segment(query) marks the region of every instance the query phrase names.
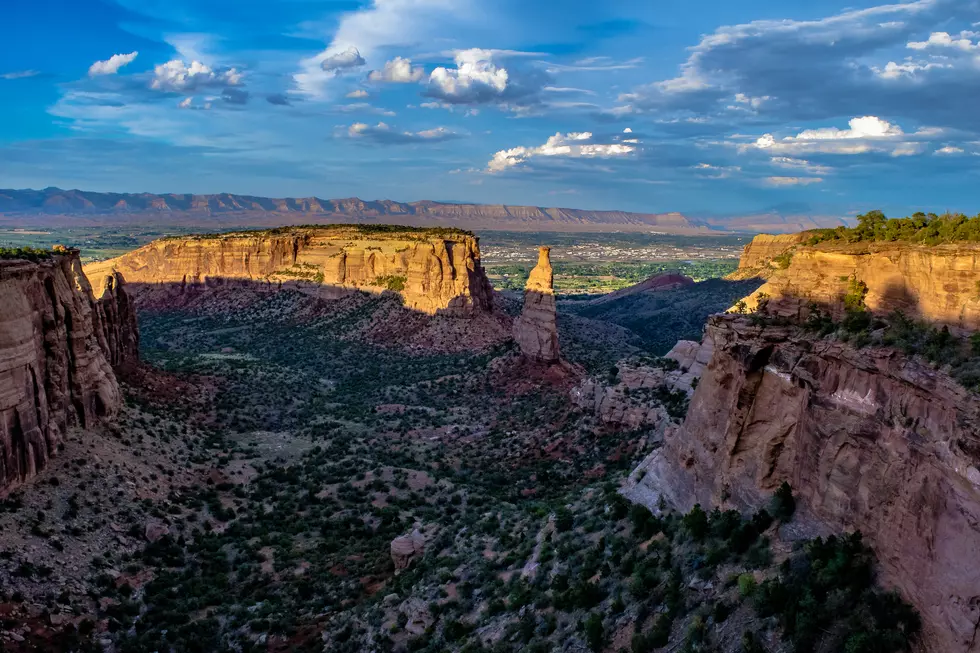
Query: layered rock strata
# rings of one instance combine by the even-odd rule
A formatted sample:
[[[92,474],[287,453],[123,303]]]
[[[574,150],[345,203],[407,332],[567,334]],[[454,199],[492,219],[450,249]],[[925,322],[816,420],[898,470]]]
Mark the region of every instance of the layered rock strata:
[[[646,473],[627,493],[655,510],[661,497],[684,511],[696,504],[735,507],[749,512],[763,506],[782,481],[790,482],[803,508],[794,525],[814,533],[861,530],[878,554],[885,583],[897,588],[923,615],[926,649],[953,653],[975,651],[980,647],[980,570],[974,562],[980,557],[980,399],[940,372],[890,349],[856,349],[835,340],[816,339],[792,326],[759,326],[746,317],[728,315],[711,318],[704,336],[713,353],[695,390],[684,425],[666,435],[664,445],[640,466]]]
[[[400,294],[406,307],[425,313],[465,317],[492,310],[492,290],[481,264],[478,238],[466,232],[451,230],[340,226],[248,232],[158,240],[118,258],[86,266],[86,272],[94,278],[118,273],[132,287],[146,288],[204,286],[233,282],[248,283],[271,289],[287,286],[328,299],[355,290],[374,292],[394,291]]]
[[[0,495],[35,476],[57,450],[69,425],[89,426],[99,418],[113,415],[121,404],[122,396],[111,364],[135,359],[138,338],[128,297],[115,278],[101,300],[96,299],[81,266],[77,251],[67,251],[38,262],[17,259],[0,261],[0,389]]]
[[[782,236],[758,236],[745,250],[739,274],[766,269],[767,282],[745,301],[749,310],[754,309],[761,298],[769,297],[770,311],[789,316],[798,316],[811,301],[828,309],[837,318],[843,313],[843,299],[853,280],[866,284],[868,290],[865,302],[873,312],[888,313],[897,310],[929,321],[967,330],[980,329],[980,244],[956,244],[929,246],[906,243],[885,243],[825,244],[809,247]],[[781,255],[784,267],[772,264],[772,259]]]

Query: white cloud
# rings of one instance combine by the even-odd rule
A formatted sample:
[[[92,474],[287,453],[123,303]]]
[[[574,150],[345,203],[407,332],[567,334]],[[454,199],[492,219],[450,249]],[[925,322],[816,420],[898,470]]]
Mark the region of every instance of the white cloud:
[[[605,56],[598,57],[590,57],[578,60],[571,65],[554,63],[549,63],[547,69],[549,73],[573,72],[586,71],[608,71],[632,69],[636,68],[644,62],[644,57],[638,57],[622,62],[616,62],[609,57]]]
[[[180,60],[174,60],[154,67],[154,77],[151,83],[151,89],[174,92],[191,91],[201,88],[231,86],[240,85],[242,78],[241,73],[233,68],[217,71],[198,61],[192,61],[190,67]]]
[[[448,69],[444,67],[438,67],[430,75],[428,85],[428,94],[449,103],[474,103],[490,101],[503,95],[507,88],[509,79],[508,71],[494,64],[491,51],[475,48],[457,52],[455,57],[456,69]]]
[[[789,155],[807,152],[817,152],[833,154],[859,154],[877,151],[890,153],[894,156],[917,154],[922,150],[922,143],[915,140],[936,135],[936,130],[921,130],[915,134],[906,135],[900,127],[873,115],[850,119],[848,129],[843,130],[835,127],[804,130],[795,136],[787,136],[778,140],[771,134],[766,134],[756,139],[752,145],[739,147],[744,151],[752,147],[768,151],[774,155],[782,154]]]
[[[834,170],[828,166],[814,164],[807,160],[780,156],[782,157],[772,157],[771,160],[772,165],[786,169],[801,170],[814,175],[825,175],[830,173]]]
[[[767,95],[756,97],[751,97],[743,93],[736,93],[735,98],[734,97],[736,103],[742,105],[746,105],[750,107],[754,110],[761,108],[764,104],[772,99],[772,97]]]
[[[425,76],[424,69],[420,66],[413,66],[410,59],[399,57],[395,57],[394,59],[386,62],[381,70],[373,70],[369,75],[369,80],[373,82],[400,83],[411,83],[420,81]]]
[[[205,110],[211,109],[212,105],[212,101],[207,101],[202,104],[194,105],[194,97],[186,97],[185,99],[178,103],[178,108],[182,109]]]
[[[354,99],[364,99],[369,97],[369,93],[362,89],[357,89],[346,94],[345,98]]]
[[[369,6],[343,15],[328,47],[317,55],[299,61],[299,71],[293,74],[294,92],[315,99],[326,98],[328,86],[334,75],[322,69],[322,62],[334,53],[356,46],[360,54],[372,65],[379,63],[375,58],[379,50],[399,46],[412,46],[436,36],[438,31],[447,30],[456,22],[472,20],[479,12],[473,11],[474,0],[372,0]]]
[[[955,146],[951,146],[947,145],[935,151],[934,154],[939,155],[952,155],[961,154],[965,151],[963,149]]]
[[[500,172],[525,162],[529,159],[535,157],[600,158],[608,158],[625,156],[634,153],[636,148],[632,145],[618,143],[606,144],[587,143],[593,139],[592,132],[575,132],[564,134],[559,132],[548,138],[545,144],[537,147],[518,147],[496,152],[488,164],[488,172]]]
[[[969,37],[976,36],[974,32],[962,32],[957,39],[946,32],[932,32],[927,41],[911,42],[907,44],[908,49],[919,50],[925,50],[931,48],[953,48],[967,52],[976,50],[980,50],[980,44],[976,44],[971,41]]]
[[[366,62],[356,47],[350,46],[344,50],[327,55],[323,57],[320,63],[320,68],[326,72],[332,72],[338,75],[343,73],[365,65]]]
[[[368,140],[376,143],[387,144],[434,143],[459,138],[460,134],[444,127],[438,127],[414,132],[410,131],[400,131],[383,122],[379,122],[374,126],[359,122],[355,122],[347,130],[347,136],[353,139]]]
[[[107,60],[101,61],[97,61],[89,67],[88,75],[94,77],[94,76],[114,74],[121,68],[129,64],[138,56],[138,52],[136,51],[127,54],[114,54]]]
[[[765,179],[765,182],[769,185],[779,187],[801,185],[808,185],[818,183],[822,183],[824,179],[817,177],[798,177],[776,176],[772,176]]]
[[[914,62],[910,60],[906,60],[905,62],[899,63],[889,60],[884,69],[877,67],[872,67],[872,71],[879,77],[883,79],[900,79],[905,77],[914,78],[920,73],[937,68],[952,68],[951,64],[939,62]]]
[[[41,74],[40,71],[34,70],[26,70],[22,71],[14,71],[0,74],[0,79],[9,80],[23,79],[33,77]]]

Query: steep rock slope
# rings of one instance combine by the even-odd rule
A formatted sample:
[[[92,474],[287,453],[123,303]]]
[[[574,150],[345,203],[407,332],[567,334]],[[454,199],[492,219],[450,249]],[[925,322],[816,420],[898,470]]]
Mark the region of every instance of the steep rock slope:
[[[540,247],[537,265],[531,271],[526,286],[522,311],[513,326],[513,334],[524,356],[533,360],[546,363],[557,363],[560,357],[556,315],[556,303],[553,285],[553,270],[550,260],[550,247]]]
[[[117,279],[100,280],[106,290],[98,301],[81,267],[77,251],[68,251],[36,263],[17,259],[0,261],[0,390],[0,495],[34,476],[57,450],[70,423],[87,426],[95,419],[113,414],[121,406],[121,393],[111,365],[134,360],[138,341],[134,317],[126,293]]]
[[[755,308],[762,294],[770,297],[770,307],[785,315],[795,315],[803,303],[814,302],[830,307],[833,314],[838,315],[844,310],[842,301],[852,278],[868,285],[866,304],[873,311],[885,313],[897,310],[935,322],[965,329],[980,329],[980,246],[973,244],[955,244],[931,246],[900,243],[823,244],[812,247],[792,243],[790,237],[759,236],[747,247],[739,271],[767,269],[768,282],[746,299],[749,308]],[[767,261],[781,253],[791,256],[785,269],[771,266]]]
[[[213,236],[161,239],[118,258],[86,266],[86,272],[94,277],[118,273],[128,283],[150,288],[165,286],[207,285],[234,281],[255,283],[275,287],[286,285],[325,298],[336,297],[356,289],[377,292],[391,289],[400,293],[406,307],[428,314],[441,314],[463,317],[491,310],[493,292],[481,265],[478,239],[471,234],[456,230],[330,226],[226,234]]]
[[[654,508],[662,496],[685,511],[697,503],[752,510],[762,506],[782,481],[790,481],[804,508],[797,520],[814,531],[862,530],[877,551],[886,582],[897,587],[923,614],[927,650],[953,653],[979,650],[980,610],[980,506],[980,401],[946,376],[891,350],[855,349],[834,340],[816,340],[792,326],[757,326],[749,318],[729,315],[712,317],[704,336],[713,353],[694,394],[685,423],[665,438],[664,446],[640,466],[647,472],[628,493]]]

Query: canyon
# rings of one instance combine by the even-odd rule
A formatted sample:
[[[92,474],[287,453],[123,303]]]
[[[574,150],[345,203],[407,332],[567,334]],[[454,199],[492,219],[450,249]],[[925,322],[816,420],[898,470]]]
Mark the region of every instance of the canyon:
[[[457,230],[336,226],[286,228],[262,232],[245,232],[161,239],[117,258],[85,266],[85,272],[94,278],[117,273],[129,284],[138,301],[148,292],[180,293],[184,291],[238,283],[265,290],[289,288],[323,299],[335,299],[354,291],[398,293],[406,307],[425,314],[467,317],[492,311],[492,290],[481,265],[478,239],[471,234]]]
[[[123,398],[113,368],[136,362],[138,355],[138,335],[134,312],[120,278],[112,275],[97,278],[101,292],[97,297],[82,269],[77,250],[63,250],[37,262],[20,259],[0,260],[0,386],[0,496],[35,476],[58,450],[70,425],[91,426],[98,420],[117,413]]]
[[[888,347],[855,345],[805,330],[799,321],[813,301],[839,317],[843,312],[842,298],[849,278],[867,283],[867,308],[882,314],[897,310],[962,331],[979,328],[980,248],[964,245],[928,247],[889,243],[806,247],[801,236],[760,236],[747,246],[737,277],[763,274],[768,282],[746,300],[750,311],[769,296],[762,315],[721,314],[709,319],[700,348],[689,348],[687,358],[704,362],[684,423],[667,427],[663,445],[638,467],[624,493],[654,510],[666,504],[685,511],[697,504],[749,512],[765,507],[780,483],[789,482],[802,507],[792,524],[781,528],[782,537],[792,539],[860,530],[878,554],[883,581],[915,605],[922,616],[926,650],[963,653],[980,648],[980,576],[973,562],[980,553],[980,397],[925,360]]]

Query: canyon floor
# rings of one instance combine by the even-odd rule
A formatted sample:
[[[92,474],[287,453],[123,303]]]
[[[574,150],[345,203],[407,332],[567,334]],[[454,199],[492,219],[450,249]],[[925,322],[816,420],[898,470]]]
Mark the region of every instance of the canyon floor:
[[[620,326],[564,311],[558,317],[566,363],[545,368],[524,362],[495,323],[469,324],[465,343],[434,316],[420,323],[391,296],[356,295],[330,303],[289,291],[268,294],[218,290],[199,301],[148,306],[140,312],[142,363],[124,375],[125,408],[114,424],[72,433],[59,457],[31,484],[0,502],[0,650],[145,651],[744,651],[839,650],[853,629],[848,610],[883,611],[892,599],[870,588],[871,557],[859,544],[833,541],[821,549],[794,549],[778,542],[779,521],[792,518],[783,498],[752,518],[721,512],[654,515],[625,501],[617,490],[638,461],[657,447],[669,420],[634,431],[606,425],[568,401],[569,389],[586,377],[615,377],[614,362],[635,355],[656,366],[641,337]],[[792,569],[809,568],[820,555],[838,565],[824,590],[836,593],[837,609],[814,609],[810,624],[788,632],[777,591]],[[518,311],[517,301],[498,294],[503,311]],[[656,397],[635,399],[656,408]]]

